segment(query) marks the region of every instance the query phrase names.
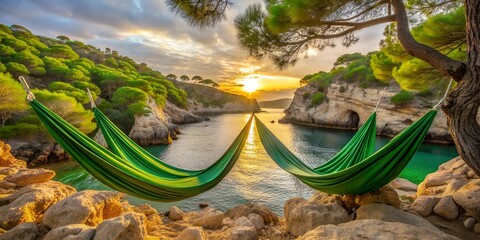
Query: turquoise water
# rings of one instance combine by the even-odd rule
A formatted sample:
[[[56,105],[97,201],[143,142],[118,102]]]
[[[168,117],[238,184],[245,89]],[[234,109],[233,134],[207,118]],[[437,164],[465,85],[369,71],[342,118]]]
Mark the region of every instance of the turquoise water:
[[[264,150],[258,136],[252,128],[243,152],[237,164],[222,182],[213,189],[192,198],[173,203],[161,203],[148,201],[129,196],[129,201],[133,204],[148,203],[159,210],[164,211],[175,205],[184,210],[196,210],[199,202],[208,202],[215,207],[222,210],[226,210],[238,204],[251,202],[265,204],[279,214],[283,215],[283,205],[286,200],[295,196],[308,197],[314,191],[275,165]],[[151,152],[167,163],[186,169],[202,169],[213,163],[231,143],[248,119],[249,114],[226,114],[212,117],[211,121],[182,126],[183,135],[170,146],[161,145],[146,148]],[[355,132],[316,128],[286,124],[278,124],[277,120],[284,116],[281,110],[275,109],[268,109],[268,111],[258,114],[259,118],[275,133],[277,137],[308,164],[312,166],[318,166],[334,156],[337,151],[351,139]],[[436,171],[439,165],[457,155],[455,148],[451,146],[427,144],[423,144],[410,163],[400,176],[416,183],[421,182],[426,174]],[[55,164],[51,164],[47,166],[57,172],[56,180],[72,185],[78,190],[91,189],[108,189],[81,169],[74,161]],[[377,149],[382,146],[390,139],[386,138],[377,138]],[[275,123],[269,123],[273,119]]]

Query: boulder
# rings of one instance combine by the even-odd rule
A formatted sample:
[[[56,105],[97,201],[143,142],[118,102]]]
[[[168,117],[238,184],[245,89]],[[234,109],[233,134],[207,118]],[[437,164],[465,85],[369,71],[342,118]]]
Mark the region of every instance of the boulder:
[[[373,203],[367,205],[361,206],[357,211],[357,220],[368,219],[375,219],[380,220],[386,222],[399,222],[403,223],[417,226],[434,230],[439,230],[428,221],[418,216],[411,214],[390,206],[383,204]]]
[[[241,217],[240,217],[236,219],[235,220],[233,226],[234,227],[240,226],[251,227],[255,228],[255,226],[247,217],[243,216]]]
[[[200,226],[207,229],[217,229],[222,227],[223,225],[223,221],[224,215],[221,211],[215,210],[215,209],[211,207],[207,207],[197,212],[193,218],[191,220],[192,224],[196,226]]]
[[[318,191],[308,199],[308,201],[313,202],[315,202],[321,204],[334,204],[343,205],[341,195],[331,194],[323,192]]]
[[[375,191],[360,195],[353,195],[354,204],[351,202],[353,198],[348,196],[350,195],[345,195],[342,199],[345,205],[348,206],[360,207],[361,206],[372,203],[381,203],[392,206],[398,208],[400,207],[400,201],[399,196],[395,190],[391,187],[387,185],[382,187]]]
[[[73,224],[85,224],[91,226],[96,226],[105,219],[107,219],[119,216],[123,211],[121,199],[125,196],[123,193],[108,191],[101,191],[87,190],[76,193],[65,199],[64,199],[53,206],[46,211],[43,220],[44,225],[53,229],[62,226]]]
[[[367,240],[386,239],[393,240],[414,239],[445,240],[456,240],[457,238],[446,234],[437,229],[423,228],[423,227],[397,222],[386,222],[374,219],[365,219],[363,220],[357,220],[337,225],[332,225],[332,224],[320,226],[300,237],[296,240],[319,240],[342,239],[360,239]]]
[[[36,240],[39,233],[38,228],[36,223],[30,222],[26,222],[28,223],[23,223],[18,225],[6,232],[2,234],[0,234],[0,240]]]
[[[114,218],[106,220],[99,224],[97,227],[95,235],[94,240],[113,240],[136,239],[144,239],[147,235],[145,223],[145,217],[141,214],[130,212],[131,213],[126,213]]]
[[[287,230],[293,235],[298,236],[302,235],[311,230],[312,230],[321,225],[330,224],[337,224],[346,222],[351,220],[351,217],[349,217],[348,212],[342,207],[337,204],[321,204],[310,202],[304,202],[292,208],[290,212],[284,214],[287,216],[286,220]]]
[[[68,240],[90,240],[94,238],[95,232],[95,228],[87,225],[81,224],[71,224],[73,225],[69,225],[63,226],[53,229],[47,233],[43,239],[44,240],[57,240],[61,239]]]
[[[258,238],[257,232],[255,228],[256,227],[239,226],[235,226],[237,227],[233,227],[230,232],[230,240],[257,240]]]
[[[440,197],[432,196],[421,196],[416,199],[410,207],[413,210],[421,215],[425,217],[430,215],[432,213],[433,209],[438,202],[440,201]]]
[[[300,197],[294,197],[287,200],[284,205],[284,215],[285,219],[288,219],[289,217],[290,212],[296,207],[303,204],[308,202],[309,201],[305,199]]]
[[[200,202],[199,204],[199,208],[203,209],[204,208],[208,207],[209,205],[209,203],[205,202]]]
[[[224,214],[230,218],[234,219],[238,218],[242,216],[247,216],[251,213],[255,213],[259,215],[264,219],[265,223],[265,224],[276,223],[278,222],[278,217],[275,213],[265,206],[258,204],[241,204],[243,205],[238,205],[229,210]]]
[[[476,223],[475,219],[470,217],[471,218],[467,218],[463,223],[465,228],[469,230],[472,229],[473,229],[473,228]]]
[[[183,109],[178,108],[177,106],[173,104],[168,101],[166,101],[164,109],[163,109],[166,114],[170,117],[171,121],[175,124],[184,124],[202,122],[204,119],[201,117]]]
[[[182,231],[175,239],[178,240],[206,240],[208,239],[206,234],[203,229],[204,228],[198,227],[189,227]]]
[[[452,196],[447,196],[442,198],[441,198],[439,202],[436,205],[433,210],[434,213],[443,217],[448,220],[452,220],[458,217],[459,211],[457,206],[454,201]]]
[[[477,233],[480,233],[480,223],[476,223],[473,228],[473,231]]]
[[[174,206],[173,205],[170,209],[168,217],[173,221],[180,220],[182,220],[184,216],[183,210],[182,212],[178,207]]]
[[[415,184],[405,179],[401,178],[396,178],[389,184],[391,187],[397,190],[407,191],[407,192],[411,191],[415,191],[416,193],[418,185]]]
[[[461,207],[466,210],[467,215],[473,217],[478,220],[480,220],[480,206],[479,202],[480,196],[480,179],[473,179],[469,183],[465,185],[453,194],[453,200]]]
[[[5,143],[2,141],[0,141],[0,167],[10,167],[22,169],[22,168],[26,168],[26,162],[21,160],[19,160],[12,155],[10,145]]]
[[[19,224],[25,222],[40,222],[46,210],[58,202],[76,192],[74,188],[55,181],[50,181],[45,183],[28,185],[8,196],[0,199],[0,228],[6,229],[10,229]]]
[[[11,175],[7,176],[4,180],[10,182],[14,184],[18,187],[23,187],[32,184],[38,183],[42,183],[46,182],[50,180],[55,176],[55,171],[40,168],[38,169],[21,169],[17,172]]]
[[[254,213],[252,213],[248,215],[248,218],[250,221],[255,227],[257,231],[258,231],[262,230],[265,225],[263,218],[259,215]]]

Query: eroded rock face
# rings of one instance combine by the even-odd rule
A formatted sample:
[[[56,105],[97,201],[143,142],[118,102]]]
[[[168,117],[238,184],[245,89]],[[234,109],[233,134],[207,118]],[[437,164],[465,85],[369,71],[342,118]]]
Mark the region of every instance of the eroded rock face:
[[[10,229],[19,224],[25,222],[40,222],[44,216],[45,211],[58,202],[76,192],[74,188],[55,181],[49,181],[49,182],[38,184],[32,184],[25,187],[4,198],[0,199],[0,224],[0,228],[6,229]]]
[[[440,201],[440,197],[432,196],[421,196],[416,199],[410,207],[413,210],[425,217],[430,215],[433,211],[433,209],[438,202]]]
[[[343,195],[342,198],[343,205],[350,209],[359,207],[367,204],[374,203],[381,203],[392,206],[396,208],[400,208],[400,200],[397,192],[390,186],[386,185],[375,191],[360,195]]]
[[[235,226],[237,227],[233,227],[230,232],[230,240],[254,240],[258,239],[258,237],[256,229],[254,227],[242,226]]]
[[[453,194],[453,200],[464,209],[465,209],[468,215],[473,217],[480,221],[480,179],[476,179],[471,181],[465,185]]]
[[[451,220],[456,219],[459,214],[459,212],[458,208],[455,203],[452,196],[446,196],[442,198],[441,198],[439,202],[436,205],[433,210],[433,212],[445,218],[446,219]]]
[[[180,220],[182,220],[184,215],[183,211],[181,211],[178,207],[174,206],[173,205],[170,209],[168,217],[173,221]]]
[[[403,223],[422,227],[430,229],[437,230],[431,223],[424,219],[415,215],[406,212],[384,204],[372,203],[373,204],[368,204],[360,207],[357,211],[357,220],[368,219],[375,219],[387,222],[399,222]]]
[[[312,97],[319,88],[312,85],[307,85],[296,90],[291,105],[285,111],[286,115],[281,122],[290,122],[328,127],[350,129],[355,129],[363,124],[368,118],[374,110],[383,89],[383,87],[370,87],[365,89],[361,88],[356,84],[350,84],[334,82],[327,88],[326,98],[329,100],[317,106],[310,107],[310,99],[304,99],[303,95],[309,93]],[[396,135],[413,122],[425,114],[437,102],[427,103],[417,99],[407,105],[400,106],[396,106],[390,103],[389,99],[400,90],[399,86],[392,85],[387,88],[377,111],[377,134],[392,137]],[[443,112],[439,111],[432,125],[426,138],[427,140],[452,141],[447,125],[446,118]],[[340,91],[341,86],[347,89],[343,92]]]
[[[242,204],[234,207],[226,212],[225,215],[235,220],[236,219],[242,216],[247,216],[251,213],[255,213],[261,216],[266,224],[275,223],[279,222],[278,221],[278,217],[275,213],[265,206],[258,204]]]
[[[105,219],[107,219],[119,216],[123,212],[123,208],[121,200],[124,196],[123,193],[108,191],[99,191],[87,190],[76,193],[65,199],[64,199],[53,206],[46,211],[43,220],[44,225],[49,227],[52,229],[62,226],[73,224],[85,224],[91,226],[96,226]]]
[[[220,211],[216,210],[215,209],[211,207],[207,207],[197,212],[193,218],[191,220],[192,224],[196,226],[200,226],[207,229],[217,229],[222,227],[223,225],[224,214]]]
[[[19,160],[12,155],[10,145],[0,141],[0,167],[9,167],[22,168],[26,168],[26,162],[21,160]]]
[[[165,104],[164,112],[169,116],[173,124],[184,124],[202,122],[204,119],[201,117],[185,110],[179,108],[175,105],[167,101]]]
[[[312,230],[321,225],[332,224],[337,224],[346,222],[351,220],[351,217],[349,217],[348,212],[342,207],[337,204],[320,204],[312,202],[304,202],[293,207],[289,213],[285,212],[286,219],[287,225],[287,230],[293,235],[298,236],[302,235],[311,230]]]
[[[337,225],[332,225],[332,224],[320,226],[314,230],[307,233],[299,238],[297,240],[319,240],[342,239],[362,239],[366,240],[381,239],[397,240],[410,239],[415,239],[422,240],[420,239],[443,240],[453,240],[457,238],[446,234],[439,230],[434,230],[417,226],[396,222],[386,222],[373,219],[367,219],[363,220],[357,220]]]
[[[27,142],[19,141],[15,141],[11,140],[13,141],[9,141],[12,145],[12,154],[19,159],[23,160],[27,162],[29,166],[35,166],[51,162],[56,162],[70,159],[70,156],[56,143],[52,141]]]
[[[73,225],[69,225],[63,226],[53,229],[47,233],[43,239],[44,240],[57,240],[61,239],[76,240],[92,240],[95,234],[95,228],[87,225],[81,224],[71,224]]]
[[[125,213],[115,218],[109,219],[104,221],[98,225],[95,235],[94,240],[103,240],[107,239],[112,240],[137,239],[145,239],[147,233],[145,223],[145,216],[137,213]]]

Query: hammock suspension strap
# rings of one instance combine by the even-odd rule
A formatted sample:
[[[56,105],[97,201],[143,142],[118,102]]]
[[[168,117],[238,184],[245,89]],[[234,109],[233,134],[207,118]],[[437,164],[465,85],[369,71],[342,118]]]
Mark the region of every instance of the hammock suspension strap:
[[[376,112],[378,108],[383,97],[385,91],[387,87],[386,85],[381,93],[380,97],[376,105],[374,112]]]
[[[32,93],[30,88],[27,82],[23,76],[21,76],[20,75],[19,80],[27,94],[27,97],[26,97],[29,102],[30,102],[35,99],[35,97],[33,93]]]
[[[438,110],[441,106],[443,102],[447,96],[449,91],[451,87],[453,82],[453,78],[451,78],[448,85],[443,97],[439,100],[439,102],[433,107],[431,108],[434,110]]]

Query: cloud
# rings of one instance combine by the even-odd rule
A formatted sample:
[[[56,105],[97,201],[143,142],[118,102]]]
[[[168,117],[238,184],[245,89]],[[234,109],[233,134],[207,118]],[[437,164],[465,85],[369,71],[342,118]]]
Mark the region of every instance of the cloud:
[[[256,60],[249,57],[247,52],[240,47],[233,24],[234,17],[243,12],[248,5],[260,0],[236,1],[227,13],[228,19],[212,28],[208,28],[200,30],[190,27],[179,17],[172,13],[163,0],[124,0],[120,1],[110,0],[81,1],[63,0],[2,0],[0,7],[0,22],[8,25],[19,24],[28,28],[36,34],[51,37],[66,35],[73,39],[82,41],[103,49],[107,47],[140,62],[144,62],[153,68],[166,74],[173,73],[180,76],[184,74],[189,76],[198,75],[220,82],[236,84],[239,77],[250,74],[241,71],[246,68],[253,66],[257,67],[252,73],[268,76],[288,77],[294,79],[321,70],[329,70],[337,57],[342,54],[356,51],[364,53],[377,49],[378,42],[382,37],[383,26],[370,28],[359,32],[360,42],[349,48],[344,48],[340,44],[335,48],[329,48],[310,56],[308,59],[300,59],[296,65],[283,71],[276,69],[269,59]],[[278,85],[284,84],[283,80],[278,79]]]

